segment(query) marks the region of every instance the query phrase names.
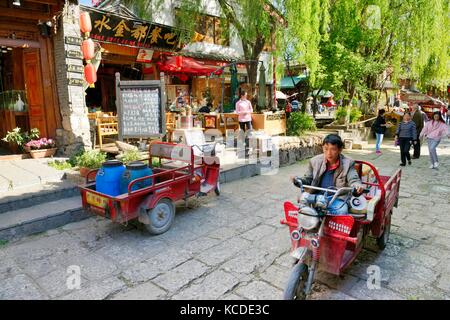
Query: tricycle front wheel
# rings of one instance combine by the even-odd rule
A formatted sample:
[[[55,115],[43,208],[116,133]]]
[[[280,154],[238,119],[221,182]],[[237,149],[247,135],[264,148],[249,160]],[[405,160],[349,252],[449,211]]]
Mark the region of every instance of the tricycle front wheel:
[[[156,205],[153,209],[148,210],[149,223],[144,225],[147,230],[150,234],[157,235],[161,234],[165,232],[170,228],[173,223],[175,215],[175,207],[173,203],[170,199],[161,199]]]
[[[306,283],[308,279],[309,271],[308,266],[304,263],[296,263],[293,268],[291,272],[285,289],[283,295],[283,300],[305,300],[307,297],[305,290]]]

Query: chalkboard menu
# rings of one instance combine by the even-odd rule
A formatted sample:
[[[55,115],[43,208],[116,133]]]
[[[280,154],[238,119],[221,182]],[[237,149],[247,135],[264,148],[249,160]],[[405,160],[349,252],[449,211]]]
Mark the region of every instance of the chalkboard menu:
[[[163,106],[166,104],[162,102],[165,96],[163,81],[120,81],[120,75],[116,74],[116,92],[118,112],[119,128],[119,139],[128,138],[147,138],[165,135],[165,118]]]

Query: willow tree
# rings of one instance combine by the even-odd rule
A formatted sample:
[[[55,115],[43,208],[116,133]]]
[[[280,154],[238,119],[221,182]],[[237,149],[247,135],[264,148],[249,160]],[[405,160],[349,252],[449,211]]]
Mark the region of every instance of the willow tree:
[[[322,86],[335,92],[336,96],[349,101],[357,94],[368,105],[372,105],[380,93],[385,79],[381,78],[383,71],[394,79],[403,78],[416,79],[422,89],[432,84],[442,87],[449,81],[449,0],[443,0],[286,0],[286,4],[290,37],[298,40],[296,47],[301,54],[299,60],[309,66],[311,84],[317,87]],[[297,6],[297,12],[288,12]]]
[[[273,1],[259,0],[215,0],[220,9],[220,15],[226,22],[221,28],[224,36],[230,37],[237,35],[242,46],[248,77],[248,81],[251,87],[251,95],[256,98],[256,83],[258,71],[258,63],[260,56],[265,46],[270,45],[275,41],[276,35],[276,23],[284,24],[283,19],[277,10],[270,3]],[[189,43],[194,39],[200,17],[205,14],[207,7],[211,7],[211,1],[201,0],[184,0],[178,2],[176,13],[176,25],[180,31],[180,37],[183,43]],[[158,0],[154,1],[150,0],[136,0],[130,1],[128,0],[123,2],[132,5],[136,10],[138,15],[143,18],[150,18],[162,5],[164,1]]]

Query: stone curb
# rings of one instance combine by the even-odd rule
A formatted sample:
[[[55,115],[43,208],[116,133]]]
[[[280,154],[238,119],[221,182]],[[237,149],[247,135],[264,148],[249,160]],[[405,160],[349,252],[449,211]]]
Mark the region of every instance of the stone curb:
[[[72,187],[56,190],[46,191],[42,191],[36,194],[27,197],[19,196],[15,196],[14,199],[4,202],[0,202],[0,214],[5,213],[9,211],[31,207],[40,204],[47,202],[54,201],[79,195],[79,189],[77,185]]]
[[[91,215],[84,211],[82,207],[74,209],[69,210],[50,216],[46,217],[28,221],[5,229],[0,229],[0,240],[16,240],[20,238],[25,236],[43,232],[66,225],[66,224],[83,220],[91,216]]]

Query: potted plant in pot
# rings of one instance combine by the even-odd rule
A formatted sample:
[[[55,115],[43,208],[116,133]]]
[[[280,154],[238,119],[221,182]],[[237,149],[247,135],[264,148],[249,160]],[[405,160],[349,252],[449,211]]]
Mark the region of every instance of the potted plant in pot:
[[[2,140],[9,143],[13,152],[16,153],[22,153],[29,150],[24,146],[30,141],[34,139],[39,139],[40,131],[36,128],[31,129],[29,133],[27,132],[21,132],[21,128],[17,127],[11,131],[8,131],[6,136]]]
[[[39,158],[50,157],[54,155],[57,149],[56,146],[55,141],[52,139],[43,138],[39,139],[34,139],[26,143],[24,147],[25,150],[28,151],[33,159]]]
[[[87,173],[91,170],[100,168],[102,164],[102,163],[106,161],[106,153],[94,150],[90,150],[84,152],[78,156],[77,156],[75,161],[77,166],[79,167],[81,177],[86,177]]]

